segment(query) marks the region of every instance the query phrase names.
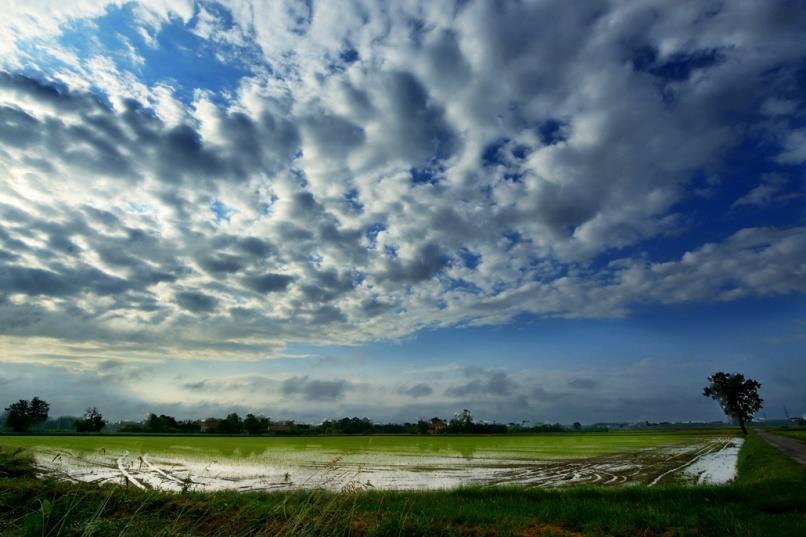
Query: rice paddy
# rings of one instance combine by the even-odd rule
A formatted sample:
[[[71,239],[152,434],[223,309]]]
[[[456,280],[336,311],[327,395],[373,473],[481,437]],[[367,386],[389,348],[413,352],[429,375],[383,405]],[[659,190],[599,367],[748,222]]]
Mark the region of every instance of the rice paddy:
[[[621,435],[543,435],[528,437],[329,437],[301,438],[127,437],[0,437],[0,534],[12,536],[113,536],[132,535],[221,537],[226,536],[442,536],[610,535],[615,536],[695,535],[800,536],[806,520],[804,488],[806,467],[797,464],[753,433],[744,439],[735,465],[733,455],[737,449],[729,430],[706,433]],[[512,446],[509,455],[523,471],[556,470],[565,477],[561,485],[543,482],[506,486],[491,483],[446,490],[387,490],[354,480],[336,492],[320,487],[267,488],[258,476],[255,490],[240,476],[228,489],[201,488],[204,475],[194,474],[184,481],[179,467],[170,467],[162,457],[194,458],[204,457],[239,468],[290,446],[309,456],[330,447],[328,457],[339,452],[324,473],[337,474],[345,461],[391,452],[396,442],[401,453],[432,452],[470,464],[483,463],[481,455],[495,450],[476,449],[469,458],[448,445]],[[125,470],[135,480],[123,481],[120,473],[101,487],[98,474],[83,481],[58,474],[48,463],[61,464],[58,451],[93,463],[96,456],[107,469]],[[630,480],[610,483],[583,478],[585,466],[607,459],[645,468]],[[728,484],[713,486],[722,468],[738,474]],[[556,454],[556,445],[577,445],[564,454]],[[384,449],[372,452],[377,443]]]
[[[100,484],[119,483],[139,488],[172,491],[267,491],[321,489],[339,491],[360,488],[386,490],[435,490],[474,486],[556,487],[586,484],[605,485],[688,483],[722,483],[733,479],[740,440],[720,432],[654,433],[552,434],[516,436],[446,436],[434,437],[400,436],[285,437],[127,436],[26,436],[1,438],[0,444],[30,451],[40,476]]]

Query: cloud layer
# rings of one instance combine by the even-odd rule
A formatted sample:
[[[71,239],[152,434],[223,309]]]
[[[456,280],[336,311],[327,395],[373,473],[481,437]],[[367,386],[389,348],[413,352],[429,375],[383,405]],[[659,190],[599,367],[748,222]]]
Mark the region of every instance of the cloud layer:
[[[638,305],[730,300],[806,292],[806,231],[802,218],[770,225],[747,217],[718,233],[696,234],[686,203],[733,189],[728,156],[746,143],[763,144],[773,175],[761,175],[728,203],[727,212],[802,202],[805,11],[790,2],[670,3],[588,2],[584,6],[541,2],[404,2],[389,6],[358,2],[189,4],[166,2],[117,6],[91,2],[32,14],[25,3],[3,22],[0,116],[0,332],[17,360],[44,359],[48,346],[61,342],[62,358],[271,358],[291,342],[351,343],[398,338],[427,327],[505,323],[524,312],[540,317],[623,317]],[[192,33],[200,48],[243,71],[210,88],[192,76],[154,78],[148,58],[166,45],[170,32]],[[88,20],[107,21],[114,14],[133,35],[82,49],[61,37]],[[352,384],[290,376],[279,389],[290,397],[339,400]],[[514,394],[511,381],[501,372],[449,388],[449,395]],[[434,387],[423,383],[401,388],[401,397],[427,397]],[[686,247],[650,247],[690,233]],[[568,387],[586,389],[583,378]]]

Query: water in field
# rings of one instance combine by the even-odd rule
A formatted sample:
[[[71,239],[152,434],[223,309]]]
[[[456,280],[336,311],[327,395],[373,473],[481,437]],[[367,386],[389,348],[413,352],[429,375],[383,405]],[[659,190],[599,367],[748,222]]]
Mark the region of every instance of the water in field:
[[[740,440],[726,437],[671,434],[620,434],[542,435],[515,437],[373,437],[253,438],[158,437],[40,437],[8,438],[33,450],[36,463],[42,474],[70,480],[100,483],[123,483],[130,486],[168,490],[285,490],[322,488],[330,490],[377,489],[440,489],[471,485],[485,486],[506,485],[550,487],[580,484],[613,485],[635,483],[661,484],[670,482],[717,483],[732,480]]]

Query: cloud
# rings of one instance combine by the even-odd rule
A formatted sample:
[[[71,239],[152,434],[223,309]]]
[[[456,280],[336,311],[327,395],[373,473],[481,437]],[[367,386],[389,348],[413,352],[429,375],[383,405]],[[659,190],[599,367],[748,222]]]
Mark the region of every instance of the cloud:
[[[0,75],[0,212],[0,331],[10,337],[92,341],[100,349],[95,358],[116,359],[133,346],[185,357],[258,359],[291,343],[352,343],[401,338],[427,327],[504,324],[524,313],[539,317],[624,317],[643,305],[732,300],[804,292],[802,223],[782,217],[772,228],[743,209],[782,203],[802,195],[791,168],[801,163],[799,113],[805,103],[794,72],[803,61],[803,13],[786,3],[667,6],[512,4],[502,7],[483,2],[355,6],[238,3],[216,10],[186,2],[137,3],[124,10],[100,2],[33,13],[21,4],[4,22],[4,73]],[[686,210],[699,177],[725,173],[731,149],[757,143],[771,149],[760,184],[748,185],[734,204],[738,216],[702,240],[695,229],[682,241],[665,241],[696,217]],[[170,81],[152,77],[148,67],[164,30],[201,40],[214,55],[248,57],[249,68],[217,71],[217,65],[193,60]],[[133,30],[117,45],[99,39],[89,55],[59,37],[78,23],[92,36],[114,10]],[[491,372],[445,389],[453,397],[511,397],[517,390],[508,376]],[[716,199],[740,191],[725,181],[711,184]]]
[[[782,145],[782,152],[776,157],[778,162],[783,164],[796,165],[806,162],[806,136],[806,129],[795,129],[787,133]]]
[[[183,308],[193,313],[210,312],[215,310],[218,302],[215,298],[202,293],[190,291],[185,291],[177,293],[176,298],[177,303]]]
[[[300,396],[307,400],[314,401],[331,401],[338,400],[343,398],[346,390],[350,389],[351,384],[343,379],[327,380],[310,379],[308,376],[295,376],[287,379],[282,383],[282,394],[289,396]]]
[[[424,397],[432,394],[434,390],[431,386],[425,383],[418,383],[411,386],[404,388],[399,388],[399,393],[415,398]]]
[[[759,185],[755,187],[746,194],[734,202],[733,207],[747,206],[762,207],[786,202],[801,197],[801,193],[786,191],[787,179],[784,175],[776,173],[763,174]]]
[[[591,390],[597,387],[599,384],[596,380],[587,378],[575,378],[569,379],[567,383],[569,387],[576,389],[585,390]]]
[[[463,384],[450,387],[445,391],[445,395],[456,398],[468,398],[488,396],[499,397],[510,396],[517,384],[503,371],[486,370],[477,368],[469,368],[465,370],[465,375],[473,379]]]
[[[251,276],[244,279],[244,283],[246,287],[260,293],[269,293],[283,291],[287,288],[294,279],[292,276],[280,274],[271,273],[261,275]]]

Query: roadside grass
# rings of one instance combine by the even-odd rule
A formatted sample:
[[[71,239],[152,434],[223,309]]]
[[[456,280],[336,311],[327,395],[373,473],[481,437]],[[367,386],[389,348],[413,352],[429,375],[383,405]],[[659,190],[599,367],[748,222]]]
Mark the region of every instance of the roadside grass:
[[[26,453],[0,448],[0,534],[15,537],[154,535],[159,536],[221,536],[316,535],[337,536],[582,535],[657,536],[696,535],[801,536],[806,525],[806,471],[752,433],[744,443],[738,460],[739,478],[727,486],[678,486],[573,487],[564,489],[482,488],[420,492],[366,491],[359,484],[342,493],[309,492],[259,493],[228,492],[171,494],[113,486],[100,486],[36,479]]]
[[[769,432],[771,432],[775,434],[792,438],[805,442],[806,442],[806,430],[774,430]]]

